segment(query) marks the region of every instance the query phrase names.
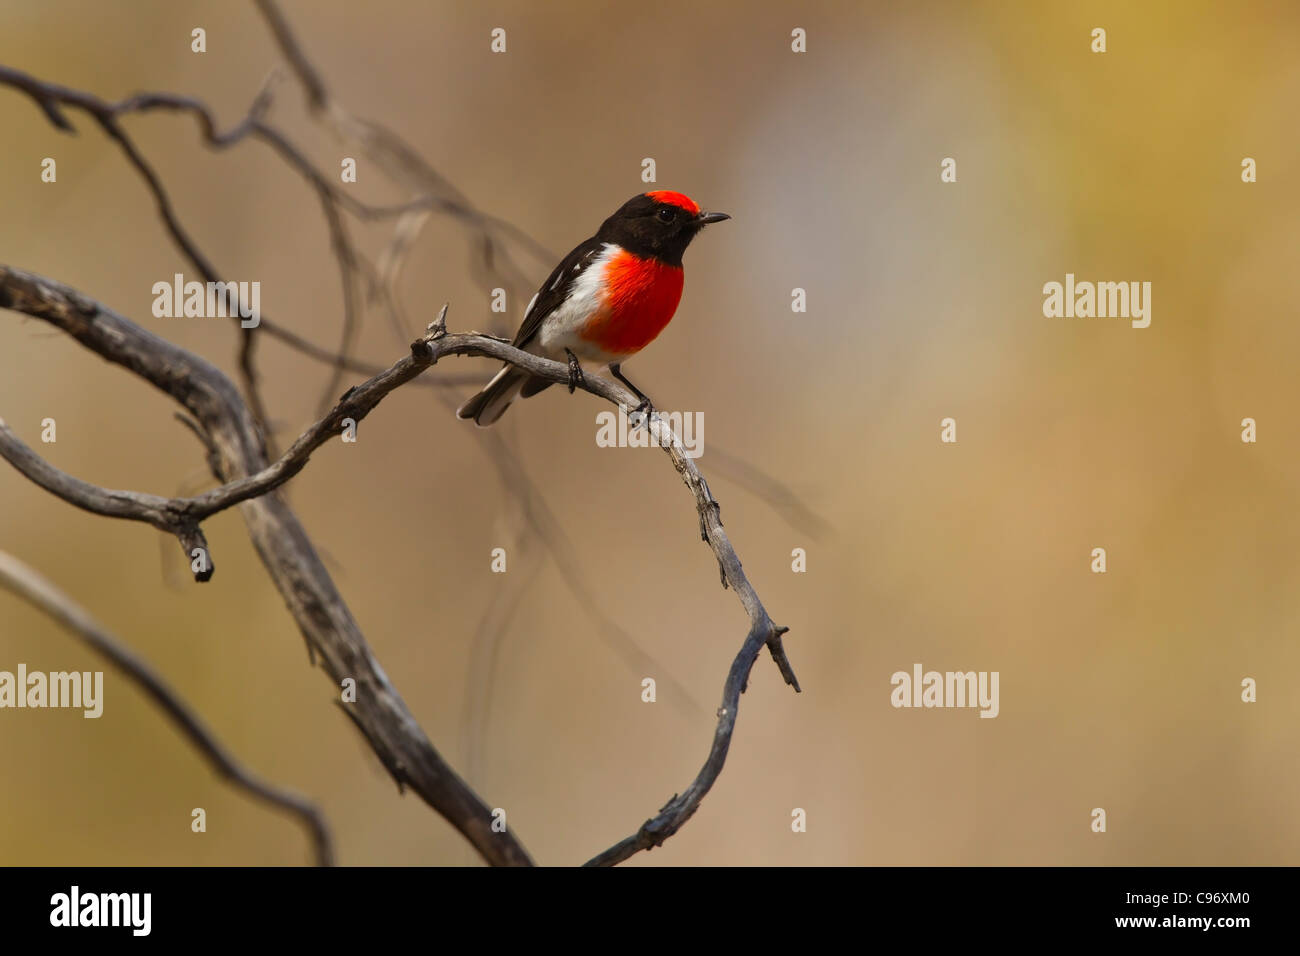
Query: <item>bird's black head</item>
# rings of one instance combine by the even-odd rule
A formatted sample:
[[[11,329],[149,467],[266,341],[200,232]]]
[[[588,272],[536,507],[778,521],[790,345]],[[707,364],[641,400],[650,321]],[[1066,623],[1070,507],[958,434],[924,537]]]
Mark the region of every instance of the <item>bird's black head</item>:
[[[616,243],[634,254],[651,257],[670,265],[681,266],[683,253],[693,238],[705,225],[731,218],[726,213],[704,213],[693,200],[681,193],[662,190],[636,195],[604,222],[596,235],[598,240]]]

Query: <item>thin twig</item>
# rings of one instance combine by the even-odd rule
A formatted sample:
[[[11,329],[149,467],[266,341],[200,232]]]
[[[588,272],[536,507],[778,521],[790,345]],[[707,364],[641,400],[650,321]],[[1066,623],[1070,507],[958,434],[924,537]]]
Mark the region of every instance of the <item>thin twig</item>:
[[[205,582],[211,578],[214,570],[207,541],[196,519],[184,515],[174,505],[192,499],[171,499],[146,493],[106,489],[86,483],[59,470],[41,458],[17,437],[4,421],[0,418],[0,455],[31,481],[78,508],[101,515],[145,522],[177,538],[187,561],[191,561],[196,581]]]
[[[774,638],[778,641],[787,629],[775,626],[764,616],[752,626],[728,673],[724,687],[722,704],[718,711],[718,721],[708,756],[701,770],[683,793],[674,795],[654,817],[646,821],[634,835],[623,840],[589,860],[584,866],[612,866],[624,861],[640,851],[656,848],[677,832],[694,813],[720,774],[728,753],[738,711],[740,696],[744,690],[751,670],[762,648]]]
[[[339,189],[311,165],[304,155],[281,133],[261,119],[270,103],[270,82],[258,94],[246,115],[226,132],[220,131],[213,111],[200,99],[177,94],[154,92],[141,93],[116,102],[108,102],[92,94],[41,80],[24,72],[0,65],[0,83],[28,94],[59,129],[72,133],[76,131],[63,109],[70,106],[86,112],[119,147],[150,190],[166,230],[176,246],[207,283],[221,281],[219,271],[183,225],[163,181],[118,120],[125,114],[162,110],[186,112],[196,117],[204,142],[216,149],[225,149],[250,136],[269,145],[314,187],[323,205],[344,282],[344,356],[354,337],[357,325],[354,279],[356,253],[336,212],[340,205],[365,218],[392,216],[437,204],[433,198],[422,196],[400,206],[384,208],[370,207]],[[245,393],[266,442],[269,438],[268,416],[260,394],[255,363],[255,327],[241,328],[241,344],[238,361]],[[280,328],[267,316],[259,316],[259,328],[275,336]],[[336,380],[344,366],[342,357],[334,360]],[[232,308],[232,314],[238,319],[238,308]],[[278,335],[291,342],[295,337]]]

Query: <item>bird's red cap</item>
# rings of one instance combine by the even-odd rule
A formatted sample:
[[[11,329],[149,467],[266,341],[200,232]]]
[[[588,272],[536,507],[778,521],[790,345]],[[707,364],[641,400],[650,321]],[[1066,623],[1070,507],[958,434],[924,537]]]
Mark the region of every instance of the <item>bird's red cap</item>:
[[[658,202],[673,205],[683,209],[693,216],[698,216],[702,209],[694,200],[682,193],[666,190],[659,190],[646,193],[647,197]]]

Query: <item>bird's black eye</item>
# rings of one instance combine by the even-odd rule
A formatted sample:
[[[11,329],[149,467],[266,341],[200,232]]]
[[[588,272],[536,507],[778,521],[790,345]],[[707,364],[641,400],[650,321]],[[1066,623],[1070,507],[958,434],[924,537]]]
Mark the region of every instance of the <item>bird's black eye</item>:
[[[673,209],[668,207],[660,207],[657,212],[657,216],[660,221],[664,223],[671,223],[674,219],[675,213]]]

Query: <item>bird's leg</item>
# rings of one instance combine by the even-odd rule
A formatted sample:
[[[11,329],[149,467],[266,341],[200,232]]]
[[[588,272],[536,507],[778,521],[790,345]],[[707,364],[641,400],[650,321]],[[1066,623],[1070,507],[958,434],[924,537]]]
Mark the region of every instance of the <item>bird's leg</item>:
[[[579,385],[585,385],[584,376],[577,356],[570,350],[566,348],[565,351],[568,357],[569,375],[568,389],[571,395]]]
[[[621,363],[612,363],[609,367],[611,374],[617,379],[631,389],[641,402],[631,411],[643,413],[645,420],[655,409],[649,397],[621,373]]]

